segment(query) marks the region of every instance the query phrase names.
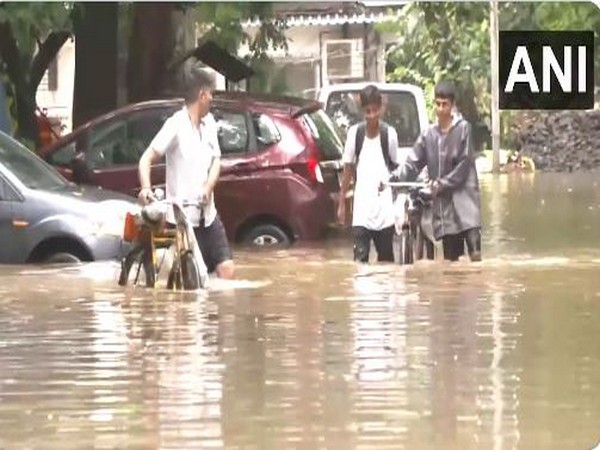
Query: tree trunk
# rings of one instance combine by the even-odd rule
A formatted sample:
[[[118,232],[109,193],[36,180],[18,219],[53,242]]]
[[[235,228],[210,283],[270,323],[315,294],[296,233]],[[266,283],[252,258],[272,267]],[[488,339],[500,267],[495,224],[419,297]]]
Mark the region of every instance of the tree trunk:
[[[0,24],[0,59],[5,63],[6,71],[14,90],[16,109],[17,128],[16,133],[17,138],[30,140],[37,147],[39,144],[39,135],[35,113],[36,109],[35,90],[32,91],[29,81],[29,77],[25,68],[26,61],[20,53],[8,22],[4,22]]]
[[[73,124],[74,128],[100,115],[117,108],[117,94],[118,16],[118,3],[110,3],[90,2],[82,4],[82,10],[74,18],[74,27],[76,40],[75,47],[75,80],[73,104]]]
[[[129,55],[127,74],[127,88],[129,102],[135,102],[158,98],[162,95],[167,88],[170,81],[168,69],[174,55],[175,43],[175,33],[172,17],[177,7],[176,3],[135,3],[131,37],[130,36]]]

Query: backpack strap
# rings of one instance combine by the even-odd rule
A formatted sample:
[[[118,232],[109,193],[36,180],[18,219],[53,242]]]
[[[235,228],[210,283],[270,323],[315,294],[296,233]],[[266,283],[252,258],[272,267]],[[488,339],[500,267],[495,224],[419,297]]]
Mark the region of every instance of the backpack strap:
[[[384,160],[387,167],[390,172],[397,168],[397,164],[392,161],[389,149],[389,136],[388,129],[389,125],[383,122],[380,122],[380,142]],[[355,140],[355,159],[357,165],[359,157],[365,139],[366,131],[366,123],[363,122],[358,125]]]
[[[393,161],[390,154],[389,145],[389,132],[388,134],[389,125],[383,122],[380,122],[380,138],[381,148],[383,153],[383,157],[386,165],[389,171],[391,172],[396,169],[398,165]]]
[[[358,165],[359,156],[365,139],[366,129],[366,122],[361,122],[357,127],[355,139],[355,161]]]

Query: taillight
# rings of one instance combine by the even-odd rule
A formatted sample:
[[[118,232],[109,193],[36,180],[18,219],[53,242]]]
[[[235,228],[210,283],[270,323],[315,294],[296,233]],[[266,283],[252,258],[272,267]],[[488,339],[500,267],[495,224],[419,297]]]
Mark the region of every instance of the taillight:
[[[308,171],[312,181],[317,181],[315,182],[323,183],[324,181],[319,162],[316,157],[312,156],[307,160],[307,165]]]

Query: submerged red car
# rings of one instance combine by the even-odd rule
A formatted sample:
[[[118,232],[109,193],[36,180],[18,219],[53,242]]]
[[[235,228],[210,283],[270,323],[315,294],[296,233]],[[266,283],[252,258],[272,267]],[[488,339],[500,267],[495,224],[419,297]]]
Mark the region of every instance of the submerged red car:
[[[344,148],[332,122],[318,102],[299,98],[228,92],[214,92],[212,112],[218,124],[222,159],[221,177],[215,191],[215,200],[229,238],[233,242],[259,245],[272,244],[288,244],[297,240],[315,240],[323,237],[335,222],[336,199],[340,189],[341,157]],[[77,183],[95,185],[136,196],[139,189],[137,166],[140,157],[167,118],[183,105],[182,99],[151,101],[130,105],[92,120],[39,151],[40,156],[56,167],[68,178]],[[165,184],[165,169],[163,161],[152,168],[152,180],[155,185]]]

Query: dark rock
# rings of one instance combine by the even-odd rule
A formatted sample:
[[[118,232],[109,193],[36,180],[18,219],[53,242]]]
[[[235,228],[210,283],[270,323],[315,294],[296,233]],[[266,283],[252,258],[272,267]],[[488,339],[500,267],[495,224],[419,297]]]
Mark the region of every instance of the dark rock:
[[[543,114],[530,113],[524,115],[516,126],[515,141],[517,147],[523,155],[531,157],[539,170],[564,172],[600,169],[600,111],[568,111],[550,112]]]

